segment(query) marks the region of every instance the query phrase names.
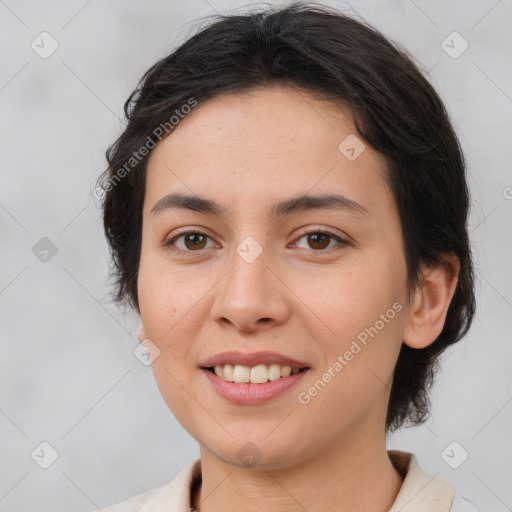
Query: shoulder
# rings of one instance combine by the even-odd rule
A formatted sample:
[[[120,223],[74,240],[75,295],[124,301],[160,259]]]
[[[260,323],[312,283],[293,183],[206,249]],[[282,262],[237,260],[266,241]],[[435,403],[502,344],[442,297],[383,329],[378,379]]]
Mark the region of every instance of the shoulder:
[[[172,480],[166,484],[141,493],[126,500],[120,503],[103,508],[103,512],[154,512],[154,510],[181,510],[185,512],[190,509],[190,490],[193,483],[196,479],[200,478],[201,472],[200,458],[187,463]]]
[[[449,512],[479,512],[479,510],[468,500],[455,492],[451,507]]]
[[[475,505],[458,494],[450,484],[437,476],[424,471],[421,467],[416,457],[411,453],[394,450],[389,450],[388,454],[394,466],[404,479],[395,501],[389,512],[479,512]]]
[[[115,504],[103,509],[103,512],[139,512],[141,508],[151,503],[158,498],[158,496],[162,493],[166,486],[163,485],[136,495],[120,503]]]

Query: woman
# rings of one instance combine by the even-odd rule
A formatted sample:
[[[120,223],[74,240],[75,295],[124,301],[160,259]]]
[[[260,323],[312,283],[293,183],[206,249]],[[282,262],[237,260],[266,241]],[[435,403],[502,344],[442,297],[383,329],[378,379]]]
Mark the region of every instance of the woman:
[[[162,397],[181,424],[200,444],[200,458],[187,464],[171,483],[106,509],[110,512],[144,510],[278,510],[475,511],[447,482],[423,472],[413,454],[386,450],[386,433],[403,425],[422,423],[428,414],[428,393],[440,353],[467,333],[475,310],[472,263],[467,228],[469,198],[462,152],[441,100],[411,60],[375,29],[324,6],[296,4],[239,16],[221,16],[149,69],[125,104],[128,126],[107,153],[109,167],[102,177],[104,224],[116,268],[118,301],[129,303],[142,319],[139,340],[144,346]]]

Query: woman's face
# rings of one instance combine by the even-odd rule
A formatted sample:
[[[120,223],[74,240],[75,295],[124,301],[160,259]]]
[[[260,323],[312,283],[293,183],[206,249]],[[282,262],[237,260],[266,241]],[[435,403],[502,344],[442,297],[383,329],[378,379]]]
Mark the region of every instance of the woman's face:
[[[273,86],[245,94],[213,98],[192,110],[171,135],[156,146],[148,163],[138,288],[143,335],[161,351],[151,366],[165,402],[185,429],[217,458],[232,464],[245,464],[251,454],[265,468],[285,467],[341,446],[357,448],[359,441],[382,437],[391,380],[407,320],[406,293],[406,270],[398,211],[384,175],[384,161],[378,153],[355,137],[356,130],[349,114],[331,103],[316,100],[307,92],[284,86]],[[243,380],[250,374],[244,366],[258,367],[252,374],[254,380],[272,378],[270,383],[229,383],[206,368],[209,359],[220,354],[221,361],[233,363],[235,378]],[[307,200],[275,208],[279,204],[306,195],[319,198],[335,195],[342,199],[324,205]],[[172,200],[170,193],[196,198],[195,210]],[[285,357],[296,361],[290,365],[309,369],[286,377]],[[216,203],[220,211],[204,208],[199,199]],[[243,355],[272,351],[249,362]],[[230,368],[220,364],[225,379],[232,378]],[[227,352],[239,352],[229,359],[224,356]]]

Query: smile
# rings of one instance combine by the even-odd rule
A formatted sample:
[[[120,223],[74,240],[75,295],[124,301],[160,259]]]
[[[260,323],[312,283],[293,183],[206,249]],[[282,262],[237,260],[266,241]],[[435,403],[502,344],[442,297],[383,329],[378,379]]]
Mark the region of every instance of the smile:
[[[308,368],[299,368],[286,365],[272,364],[268,365],[262,364],[258,364],[255,366],[224,364],[208,368],[208,370],[216,374],[218,377],[227,382],[241,383],[262,384],[270,381],[271,382],[294,375]]]
[[[311,368],[293,368],[289,366],[271,365],[257,365],[253,367],[238,365],[217,365],[217,372],[223,371],[222,377],[215,373],[215,367],[201,368],[201,372],[217,395],[234,405],[255,405],[267,402],[295,386],[310,372]],[[231,378],[244,379],[242,382],[238,382],[225,380],[226,375]],[[251,374],[255,367],[254,378],[263,382],[256,383],[251,382]],[[269,380],[270,377],[277,377],[277,380]],[[279,368],[279,377],[276,376]],[[285,376],[280,376],[282,371]]]

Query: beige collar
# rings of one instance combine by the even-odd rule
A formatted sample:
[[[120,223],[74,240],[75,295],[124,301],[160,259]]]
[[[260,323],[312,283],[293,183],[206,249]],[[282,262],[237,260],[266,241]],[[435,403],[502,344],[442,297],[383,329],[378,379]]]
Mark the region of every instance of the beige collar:
[[[403,483],[397,496],[389,512],[448,512],[451,506],[454,494],[454,489],[446,482],[435,475],[431,475],[423,471],[419,465],[417,459],[413,454],[396,450],[389,450],[388,454],[393,464],[401,474],[405,476]]]
[[[390,449],[388,453],[391,461],[404,478],[401,488],[389,512],[449,512],[454,494],[454,489],[447,483],[435,475],[429,475],[422,470],[413,454]],[[186,512],[191,508],[191,490],[193,483],[201,476],[201,462],[199,458],[188,463],[175,477],[171,482],[166,485],[153,489],[122,503],[107,508],[104,512],[153,512],[157,510],[178,510]]]

